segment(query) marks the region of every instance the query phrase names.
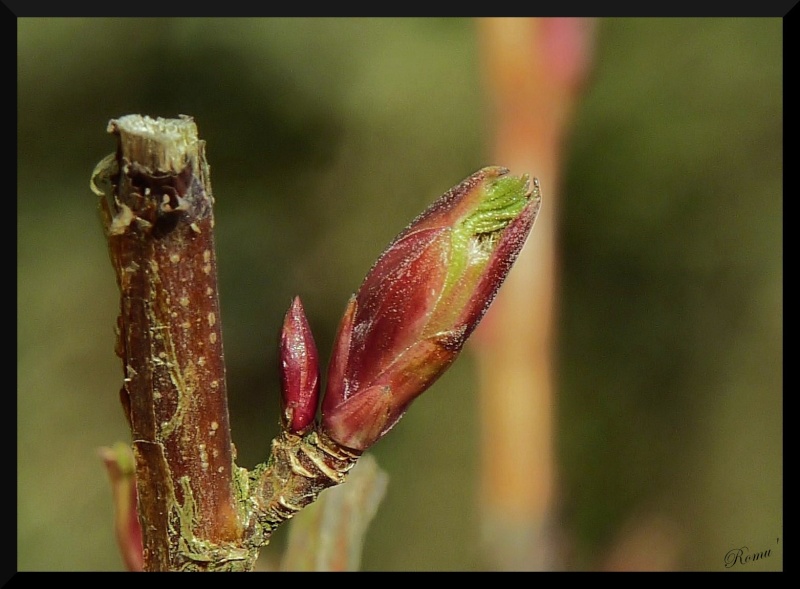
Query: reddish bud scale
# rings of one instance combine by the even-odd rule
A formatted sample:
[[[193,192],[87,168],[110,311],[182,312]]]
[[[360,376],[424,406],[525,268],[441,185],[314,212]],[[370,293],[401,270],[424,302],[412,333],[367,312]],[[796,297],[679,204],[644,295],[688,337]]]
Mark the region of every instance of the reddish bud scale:
[[[292,433],[301,435],[307,432],[314,423],[320,390],[319,380],[318,353],[300,298],[295,297],[285,317],[280,339],[280,372],[282,391],[282,427]]]
[[[539,208],[538,184],[533,199],[528,177],[508,176],[505,168],[489,167],[477,172],[443,195],[396,237],[372,267],[356,295],[350,301],[337,333],[322,410],[322,428],[332,439],[349,448],[362,451],[374,443],[398,421],[412,401],[427,388],[451,365],[492,301],[527,238]]]

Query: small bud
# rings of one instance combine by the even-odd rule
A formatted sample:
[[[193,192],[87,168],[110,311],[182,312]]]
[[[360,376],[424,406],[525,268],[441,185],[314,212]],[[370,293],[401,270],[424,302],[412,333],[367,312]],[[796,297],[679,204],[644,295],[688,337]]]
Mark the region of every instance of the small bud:
[[[322,409],[322,426],[325,432],[342,446],[363,451],[384,435],[401,417],[410,403],[449,367],[488,308],[526,240],[539,209],[540,197],[536,180],[533,194],[528,176],[510,176],[505,168],[490,167],[480,170],[443,195],[396,237],[370,270],[356,295],[350,300],[335,340]]]
[[[300,298],[295,297],[285,317],[280,340],[280,373],[282,389],[282,427],[292,433],[301,435],[307,432],[314,421],[316,413],[320,387],[319,382],[318,353]]]

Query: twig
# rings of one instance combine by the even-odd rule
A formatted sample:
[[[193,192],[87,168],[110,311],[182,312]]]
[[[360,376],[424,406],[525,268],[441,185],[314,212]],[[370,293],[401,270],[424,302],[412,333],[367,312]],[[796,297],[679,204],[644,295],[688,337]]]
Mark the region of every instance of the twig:
[[[124,364],[124,385],[119,393],[132,430],[145,569],[152,571],[219,568],[249,568],[255,555],[241,547],[244,520],[237,494],[229,424],[224,361],[221,335],[213,225],[213,199],[203,142],[198,139],[196,126],[189,117],[168,120],[130,115],[110,122],[108,130],[118,138],[118,151],[99,163],[92,180],[96,191],[104,195],[101,206],[109,249],[121,294],[117,352]]]
[[[251,472],[235,466],[229,425],[213,234],[213,200],[203,146],[192,118],[160,119],[131,115],[110,122],[108,130],[118,138],[118,150],[97,165],[91,184],[98,195],[111,257],[121,294],[117,352],[123,361],[124,379],[120,397],[131,427],[144,571],[180,571],[251,570],[260,549],[278,526],[317,499],[323,490],[342,483],[363,452],[395,426],[413,400],[426,389],[452,364],[504,281],[535,220],[541,202],[537,182],[497,166],[483,168],[447,192],[411,223],[383,252],[348,305],[338,332],[319,419],[319,371],[317,350],[298,297],[286,315],[281,342],[282,390],[281,432],[272,442],[270,458]],[[122,537],[126,550],[135,545],[130,529]]]

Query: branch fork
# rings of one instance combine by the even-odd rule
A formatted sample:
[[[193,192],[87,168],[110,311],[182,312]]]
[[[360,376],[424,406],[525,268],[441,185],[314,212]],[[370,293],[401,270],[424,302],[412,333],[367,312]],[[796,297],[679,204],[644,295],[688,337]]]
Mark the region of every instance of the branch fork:
[[[411,223],[384,251],[348,304],[341,322],[328,371],[327,388],[321,402],[318,353],[299,298],[294,299],[285,318],[281,339],[282,429],[272,444],[268,460],[251,471],[235,466],[230,430],[217,282],[212,190],[205,148],[192,118],[165,119],[131,115],[110,121],[108,130],[118,141],[117,150],[97,164],[90,185],[99,198],[101,215],[121,297],[116,350],[124,365],[120,398],[131,429],[144,571],[251,571],[259,552],[279,525],[316,500],[323,490],[341,484],[360,456],[395,425],[413,401],[451,365],[490,304],[526,240],[540,207],[538,183],[499,167],[483,168],[446,193]]]

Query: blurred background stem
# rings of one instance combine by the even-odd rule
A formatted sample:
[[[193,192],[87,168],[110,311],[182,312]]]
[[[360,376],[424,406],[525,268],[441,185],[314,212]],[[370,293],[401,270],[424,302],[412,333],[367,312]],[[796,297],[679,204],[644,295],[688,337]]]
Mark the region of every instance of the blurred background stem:
[[[591,56],[593,22],[582,18],[485,18],[478,21],[479,42],[492,131],[491,159],[518,173],[527,172],[541,180],[543,207],[531,236],[473,342],[478,365],[482,441],[480,512],[485,550],[492,567],[504,570],[538,570],[554,568],[558,559],[551,528],[557,479],[553,439],[556,406],[554,376],[554,323],[558,277],[557,237],[560,179],[564,140]]]
[[[366,454],[361,457],[348,476],[347,483],[325,490],[316,501],[299,512],[290,522],[287,546],[280,563],[280,571],[359,571],[364,541],[369,524],[373,518],[385,494],[389,476],[379,467],[372,454]]]

